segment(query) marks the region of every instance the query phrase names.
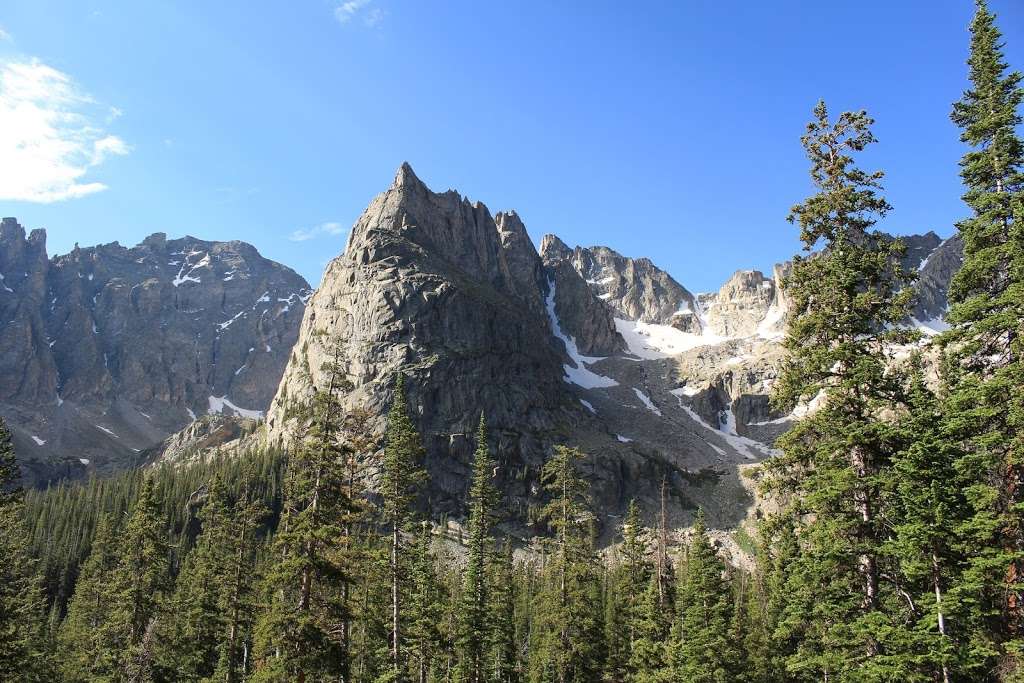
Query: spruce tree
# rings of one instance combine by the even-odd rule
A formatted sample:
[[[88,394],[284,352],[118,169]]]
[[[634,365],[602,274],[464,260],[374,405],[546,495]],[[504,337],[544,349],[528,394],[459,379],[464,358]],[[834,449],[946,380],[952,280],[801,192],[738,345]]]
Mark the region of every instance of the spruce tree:
[[[418,487],[426,476],[419,462],[423,453],[420,437],[409,415],[403,375],[399,374],[396,380],[393,398],[388,418],[382,467],[380,493],[383,500],[383,515],[390,532],[390,553],[389,566],[391,595],[390,616],[390,652],[392,675],[397,680],[402,678],[405,665],[402,650],[402,600],[404,577],[404,549],[402,534],[412,516],[411,506],[415,499]]]
[[[30,555],[28,531],[23,520],[23,493],[20,486],[20,474],[9,431],[0,419],[0,680],[21,681],[44,680],[47,676],[49,664],[45,643],[45,604],[36,560]]]
[[[308,436],[296,448],[289,461],[283,514],[270,551],[270,566],[264,579],[266,600],[257,623],[257,666],[253,681],[294,681],[323,680],[341,675],[349,655],[341,642],[338,625],[345,619],[341,588],[348,579],[344,571],[345,540],[340,522],[350,506],[344,487],[343,445],[338,441],[341,410],[336,394],[343,386],[338,367],[329,367],[327,387],[314,395]]]
[[[511,540],[506,540],[503,552],[495,555],[489,567],[488,578],[489,584],[487,612],[489,616],[486,664],[486,679],[495,683],[518,683],[520,679],[520,672],[516,626],[517,575],[514,568]]]
[[[471,484],[468,495],[467,552],[458,637],[459,679],[471,683],[481,683],[485,680],[487,643],[489,632],[488,609],[490,605],[488,577],[488,568],[491,562],[490,551],[493,540],[491,534],[497,492],[492,483],[495,465],[489,455],[485,417],[481,414],[477,435],[477,445],[474,455]]]
[[[268,510],[255,491],[256,475],[250,471],[246,487],[225,521],[226,528],[221,535],[225,540],[225,557],[218,604],[222,619],[217,646],[217,662],[212,678],[225,683],[240,683],[247,675],[247,655],[252,643],[253,617],[257,604],[256,587],[258,560],[262,545],[258,533],[261,522],[267,517]]]
[[[679,617],[674,629],[672,648],[672,663],[674,679],[680,683],[728,683],[735,680],[736,642],[730,639],[730,624],[732,616],[732,595],[724,575],[726,570],[725,564],[717,555],[707,534],[702,511],[699,510],[686,552],[686,560],[679,587],[677,613]]]
[[[964,250],[962,267],[951,282],[949,293],[951,308],[945,320],[953,326],[941,339],[947,354],[947,375],[950,391],[946,431],[965,448],[966,454],[957,460],[958,482],[966,497],[971,516],[962,529],[964,543],[971,551],[959,591],[978,605],[971,615],[972,649],[992,662],[1001,657],[1017,660],[1002,663],[1003,668],[1021,669],[1024,627],[1024,489],[1024,295],[1024,146],[1016,130],[1022,121],[1019,110],[1024,95],[1021,73],[1008,71],[1000,32],[985,2],[980,0],[970,28],[969,88],[953,106],[952,121],[962,129],[961,140],[970,147],[959,164],[966,191],[963,197],[973,214],[957,224]]]
[[[604,666],[604,650],[599,569],[593,546],[593,514],[590,508],[588,484],[579,471],[580,461],[585,457],[579,450],[559,445],[542,469],[541,483],[550,500],[541,511],[541,518],[553,533],[553,552],[542,578],[542,586],[535,599],[535,623],[531,645],[530,680],[580,683],[597,680]]]
[[[879,194],[882,173],[858,169],[852,157],[876,141],[870,129],[873,122],[865,112],[845,112],[832,122],[823,101],[818,103],[802,141],[811,163],[811,179],[818,192],[793,208],[788,219],[799,226],[804,251],[821,250],[808,257],[796,257],[784,287],[792,303],[785,345],[788,356],[774,400],[784,407],[822,397],[821,406],[779,439],[782,454],[764,463],[766,490],[786,503],[782,515],[798,514],[800,547],[789,592],[793,604],[805,609],[818,630],[802,632],[800,648],[789,658],[789,667],[832,678],[848,675],[883,676],[878,635],[886,626],[885,602],[893,586],[883,586],[881,554],[885,531],[877,506],[890,467],[889,458],[899,443],[899,428],[884,416],[902,401],[903,385],[900,373],[892,368],[885,351],[891,344],[911,342],[915,335],[899,327],[911,293],[899,262],[903,244],[872,230],[873,224],[891,208]]]
[[[112,641],[105,645],[114,650],[117,656],[119,673],[123,680],[142,681],[151,679],[156,651],[156,635],[161,609],[170,591],[169,549],[159,491],[152,477],[146,477],[118,543],[121,551],[111,581],[112,597],[106,625],[100,628],[112,636]]]
[[[118,556],[117,529],[112,515],[107,513],[100,516],[90,552],[79,573],[67,615],[58,633],[58,641],[61,653],[60,663],[63,679],[71,683],[99,680],[109,680],[116,672],[118,664],[113,646],[112,622],[109,617],[112,598],[111,583]]]
[[[412,679],[418,683],[428,683],[436,666],[435,659],[439,652],[441,639],[439,625],[443,606],[442,601],[445,597],[438,579],[432,547],[432,540],[429,522],[424,521],[420,532],[411,548],[410,587],[408,606],[408,626],[407,633]]]
[[[165,621],[169,631],[164,638],[166,642],[161,658],[163,667],[173,673],[174,678],[183,681],[199,681],[212,675],[218,660],[220,640],[225,629],[225,615],[221,610],[221,594],[227,577],[230,554],[228,531],[229,504],[224,483],[216,476],[207,488],[203,505],[199,513],[201,528],[195,547],[187,557],[179,574],[168,617]]]

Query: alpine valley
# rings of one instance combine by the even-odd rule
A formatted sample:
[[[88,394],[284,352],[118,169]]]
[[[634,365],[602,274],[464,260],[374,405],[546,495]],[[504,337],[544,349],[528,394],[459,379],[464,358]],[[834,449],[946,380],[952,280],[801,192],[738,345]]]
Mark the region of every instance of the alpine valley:
[[[773,411],[768,400],[784,354],[781,344],[789,305],[781,281],[790,264],[778,264],[771,273],[739,269],[717,292],[694,293],[647,258],[626,257],[605,246],[570,247],[552,233],[542,236],[539,251],[517,212],[496,213],[454,191],[434,193],[403,163],[389,188],[373,200],[352,228],[344,251],[330,263],[316,292],[288,267],[263,259],[251,244],[152,235],[136,246],[99,245],[48,258],[42,229],[27,235],[14,218],[5,218],[0,229],[0,408],[29,481],[39,484],[167,461],[186,461],[267,446],[287,450],[309,425],[300,409],[329,381],[327,368],[340,367],[344,411],[366,410],[372,432],[383,434],[396,376],[404,375],[414,423],[424,441],[427,482],[421,504],[433,519],[458,525],[472,471],[473,433],[482,412],[488,422],[503,533],[524,539],[530,536],[529,509],[538,492],[541,469],[556,444],[572,444],[589,456],[585,468],[601,535],[610,541],[631,499],[653,518],[663,505],[670,529],[688,528],[698,507],[734,562],[746,560],[732,534],[755,509],[755,487],[743,471],[773,453],[773,442],[808,406]],[[907,324],[930,336],[943,329],[947,286],[961,259],[961,242],[930,233],[905,237],[904,265],[921,270]],[[366,479],[373,487],[380,451],[368,464]]]

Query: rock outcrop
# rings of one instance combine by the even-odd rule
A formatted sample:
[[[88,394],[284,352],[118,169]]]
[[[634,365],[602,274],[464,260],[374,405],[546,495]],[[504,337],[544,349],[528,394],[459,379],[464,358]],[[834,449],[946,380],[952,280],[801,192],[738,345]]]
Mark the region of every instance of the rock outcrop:
[[[481,413],[488,418],[505,528],[527,534],[528,510],[538,503],[539,471],[555,444],[579,445],[588,455],[587,473],[601,519],[613,520],[634,496],[652,510],[659,492],[650,482],[668,481],[672,519],[681,523],[701,504],[718,523],[734,523],[743,516],[749,496],[736,468],[768,448],[738,451],[734,443],[703,422],[669,392],[677,385],[675,368],[667,354],[648,350],[638,358],[620,333],[615,307],[605,303],[565,255],[571,252],[555,238],[546,240],[541,259],[515,213],[491,216],[486,207],[451,192],[433,193],[403,164],[389,190],[376,197],[354,225],[344,252],[329,264],[321,286],[309,302],[296,347],[267,418],[266,437],[271,444],[288,446],[303,432],[301,405],[326,383],[325,364],[336,359],[350,388],[342,398],[345,408],[365,408],[373,417],[372,429],[382,433],[396,374],[404,373],[414,419],[425,440],[428,483],[423,502],[435,516],[460,517],[469,475],[475,427]],[[659,277],[648,261],[649,277],[636,279],[644,288]],[[662,311],[669,318],[681,305],[678,298]],[[626,271],[636,273],[641,267],[627,264]],[[639,302],[645,295],[625,299]]]
[[[667,273],[657,267],[647,258],[633,259],[622,255],[607,247],[602,246],[570,248],[554,235],[546,235],[541,244],[541,254],[546,263],[568,262],[591,287],[598,297],[615,311],[616,317],[648,323],[669,324],[678,316],[694,321],[692,314],[697,310],[694,296]],[[698,328],[689,331],[699,332]]]
[[[262,257],[253,247],[243,242],[208,242],[191,237],[169,240],[160,232],[129,249],[116,243],[81,248],[47,259],[44,230],[35,230],[28,236],[13,218],[5,218],[0,229],[0,316],[0,412],[8,421],[30,481],[41,482],[93,470],[106,471],[136,464],[140,454],[191,422],[195,416],[210,412],[256,417],[267,409],[297,336],[310,286],[296,272]]]
[[[517,216],[503,213],[493,218],[485,205],[468,201],[455,192],[433,193],[403,164],[389,189],[375,198],[353,227],[344,253],[329,263],[321,285],[310,301],[295,349],[267,418],[270,442],[289,443],[297,424],[289,409],[309,399],[315,388],[325,386],[324,364],[336,354],[352,390],[344,399],[347,408],[363,407],[378,417],[375,428],[382,431],[384,414],[391,401],[396,372],[407,375],[409,398],[427,450],[426,464],[431,476],[429,497],[434,511],[456,510],[464,494],[473,447],[472,436],[482,411],[488,418],[502,486],[512,498],[525,499],[528,493],[524,470],[539,468],[547,447],[582,416],[582,408],[572,399],[562,379],[566,355],[549,330],[545,301],[549,289],[543,265]]]
[[[918,280],[915,284],[916,295],[913,306],[913,317],[919,322],[931,322],[944,317],[948,309],[948,289],[953,276],[959,270],[962,263],[963,245],[959,236],[953,236],[943,241],[914,265],[919,271]]]

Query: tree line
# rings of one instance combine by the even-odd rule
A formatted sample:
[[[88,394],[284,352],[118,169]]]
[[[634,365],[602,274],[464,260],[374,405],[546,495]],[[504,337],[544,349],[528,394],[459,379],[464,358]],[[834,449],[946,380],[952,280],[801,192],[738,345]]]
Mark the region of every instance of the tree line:
[[[904,246],[873,229],[891,208],[882,193],[882,172],[861,169],[856,157],[876,141],[867,112],[844,112],[835,117],[819,102],[802,139],[816,192],[790,210],[806,253],[796,258],[784,285],[791,304],[785,343],[788,354],[773,400],[780,410],[813,403],[817,407],[778,440],[781,454],[760,464],[754,475],[771,508],[759,522],[753,570],[730,566],[721,558],[699,512],[680,552],[670,555],[663,520],[652,527],[631,503],[612,548],[599,552],[581,451],[555,446],[540,474],[540,545],[525,554],[494,529],[499,506],[484,416],[479,420],[462,542],[454,542],[419,515],[423,449],[398,374],[380,452],[362,411],[344,412],[338,397],[346,388],[337,362],[324,365],[328,383],[303,410],[306,431],[283,454],[263,453],[27,493],[16,488],[18,471],[6,429],[0,438],[0,679],[90,681],[440,681],[553,683],[607,681],[749,682],[1024,681],[1024,455],[1024,147],[1019,136],[1022,76],[1009,70],[993,15],[981,1],[970,27],[969,86],[951,114],[968,149],[959,166],[971,215],[956,225],[964,246],[963,263],[950,288],[949,330],[925,345],[906,323],[914,273],[899,266]]]

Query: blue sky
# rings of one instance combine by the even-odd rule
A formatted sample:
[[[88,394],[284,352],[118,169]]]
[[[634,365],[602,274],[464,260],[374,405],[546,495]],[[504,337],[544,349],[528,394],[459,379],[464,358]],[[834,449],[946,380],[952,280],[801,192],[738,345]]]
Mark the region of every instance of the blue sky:
[[[966,83],[967,29],[973,6],[966,0],[731,1],[502,3],[396,0],[182,1],[4,0],[0,14],[0,214],[17,216],[27,228],[47,227],[51,254],[68,251],[75,242],[134,244],[155,230],[210,239],[244,239],[318,283],[325,262],[343,249],[347,229],[405,159],[434,190],[453,188],[495,210],[516,208],[535,240],[552,231],[571,244],[606,244],[629,256],[648,256],[694,291],[715,289],[737,268],[768,268],[797,250],[796,230],[784,221],[789,207],[810,191],[799,138],[816,100],[823,97],[834,111],[865,107],[877,120],[878,144],[863,161],[887,171],[887,196],[896,209],[881,227],[900,233],[934,230],[945,237],[964,212],[956,164],[963,150],[947,114]],[[1024,2],[993,0],[1012,66],[1024,69]]]

